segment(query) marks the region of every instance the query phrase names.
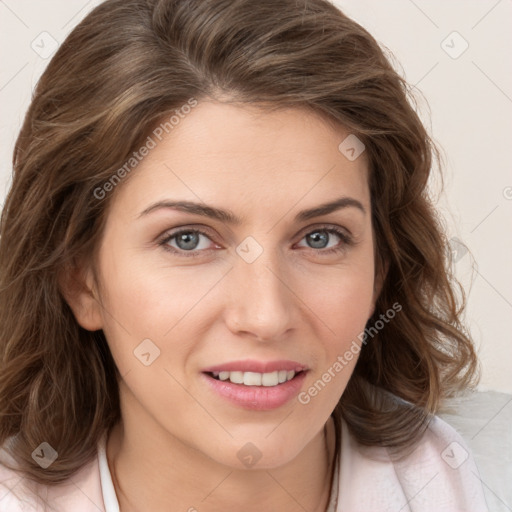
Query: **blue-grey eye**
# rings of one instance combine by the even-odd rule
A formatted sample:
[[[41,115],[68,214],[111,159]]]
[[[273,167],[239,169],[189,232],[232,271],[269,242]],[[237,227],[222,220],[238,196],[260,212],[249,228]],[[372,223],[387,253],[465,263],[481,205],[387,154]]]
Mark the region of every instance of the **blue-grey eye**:
[[[325,231],[318,230],[305,236],[311,244],[311,248],[325,248],[329,241],[330,235]]]
[[[204,249],[208,249],[211,241],[207,235],[197,230],[183,230],[169,235],[164,242],[164,243],[172,248],[181,250],[187,252]],[[201,247],[201,245],[201,236],[205,241]]]
[[[181,249],[186,250],[194,250],[199,242],[200,235],[196,232],[184,232],[175,236],[177,246]]]

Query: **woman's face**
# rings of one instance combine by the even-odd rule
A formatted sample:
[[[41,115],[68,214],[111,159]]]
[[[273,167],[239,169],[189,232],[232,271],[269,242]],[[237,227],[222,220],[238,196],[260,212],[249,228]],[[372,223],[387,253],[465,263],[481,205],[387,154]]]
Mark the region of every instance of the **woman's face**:
[[[88,316],[105,334],[122,379],[120,384],[123,418],[146,439],[172,439],[197,450],[220,463],[235,467],[276,467],[293,459],[319,434],[343,392],[356,363],[361,336],[377,296],[374,284],[374,252],[365,154],[353,159],[354,150],[343,153],[338,147],[349,133],[340,128],[336,130],[311,113],[298,109],[269,113],[251,108],[202,101],[159,141],[153,136],[156,144],[116,190],[110,207],[98,259],[101,306]],[[344,205],[315,214],[315,208],[344,198]],[[197,204],[181,209],[170,205],[175,202]],[[343,355],[350,350],[354,356],[349,360]]]

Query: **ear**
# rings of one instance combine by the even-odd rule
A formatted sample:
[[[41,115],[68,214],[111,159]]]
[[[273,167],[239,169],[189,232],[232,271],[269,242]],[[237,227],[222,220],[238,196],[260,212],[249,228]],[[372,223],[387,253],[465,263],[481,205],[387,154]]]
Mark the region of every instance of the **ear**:
[[[384,261],[381,260],[376,273],[374,283],[374,291],[372,299],[372,303],[370,313],[368,319],[374,314],[375,308],[376,303],[380,294],[389,269],[389,261],[386,260]]]
[[[95,331],[101,329],[103,325],[102,309],[100,305],[100,301],[95,278],[91,268],[82,268],[76,265],[74,266],[65,268],[59,276],[59,287],[63,296],[70,307],[79,325],[85,329],[91,331]]]

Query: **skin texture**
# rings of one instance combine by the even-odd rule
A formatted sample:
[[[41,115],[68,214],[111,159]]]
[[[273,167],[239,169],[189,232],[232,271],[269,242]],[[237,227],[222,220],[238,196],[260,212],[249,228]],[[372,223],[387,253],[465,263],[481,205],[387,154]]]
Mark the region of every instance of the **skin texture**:
[[[252,411],[236,406],[215,394],[204,384],[201,369],[234,360],[292,360],[307,364],[309,370],[301,390],[307,390],[350,346],[371,316],[382,280],[374,280],[374,250],[365,154],[350,162],[337,148],[348,134],[342,127],[335,129],[309,110],[293,109],[269,113],[254,107],[203,101],[149,153],[114,193],[94,273],[91,265],[82,267],[84,289],[69,300],[79,323],[89,330],[103,329],[121,375],[120,392],[123,421],[110,434],[106,450],[122,512],[137,510],[326,510],[333,455],[332,411],[344,390],[357,360],[357,355],[305,406],[295,399],[272,411]],[[195,201],[230,210],[243,220],[238,226],[162,207],[140,217],[140,213],[156,202],[170,199]],[[159,244],[170,231],[185,227],[205,230],[195,247],[198,258],[172,254]],[[345,195],[361,201],[367,213],[351,206],[301,223],[293,220],[297,213]],[[146,367],[133,352],[147,338],[159,348],[160,356]],[[250,235],[264,251],[250,264],[236,252],[236,248]],[[250,441],[262,455],[255,465],[247,468],[236,455]],[[323,224],[350,232],[356,245],[347,245],[336,235],[321,231]],[[323,246],[307,236],[320,230],[327,238]],[[342,247],[340,253],[322,254],[325,248]],[[176,237],[166,244],[180,252]]]

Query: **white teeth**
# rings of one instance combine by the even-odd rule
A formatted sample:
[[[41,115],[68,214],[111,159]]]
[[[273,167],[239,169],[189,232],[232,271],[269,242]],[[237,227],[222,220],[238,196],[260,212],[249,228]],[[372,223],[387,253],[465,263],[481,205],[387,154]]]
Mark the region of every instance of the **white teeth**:
[[[279,382],[278,376],[279,372],[275,371],[271,373],[266,373],[262,374],[262,385],[265,386],[276,386]]]
[[[242,384],[244,381],[244,373],[240,371],[232,371],[234,372],[230,372],[230,375],[229,380],[233,383]]]
[[[247,372],[236,371],[228,372],[230,371],[213,372],[213,375],[222,381],[229,381],[236,384],[242,384],[248,386],[261,386],[272,387],[290,380],[295,376],[296,372],[294,371],[281,370],[267,373]]]
[[[262,374],[253,372],[244,372],[243,377],[243,381],[244,385],[249,386],[261,386],[262,378]]]

